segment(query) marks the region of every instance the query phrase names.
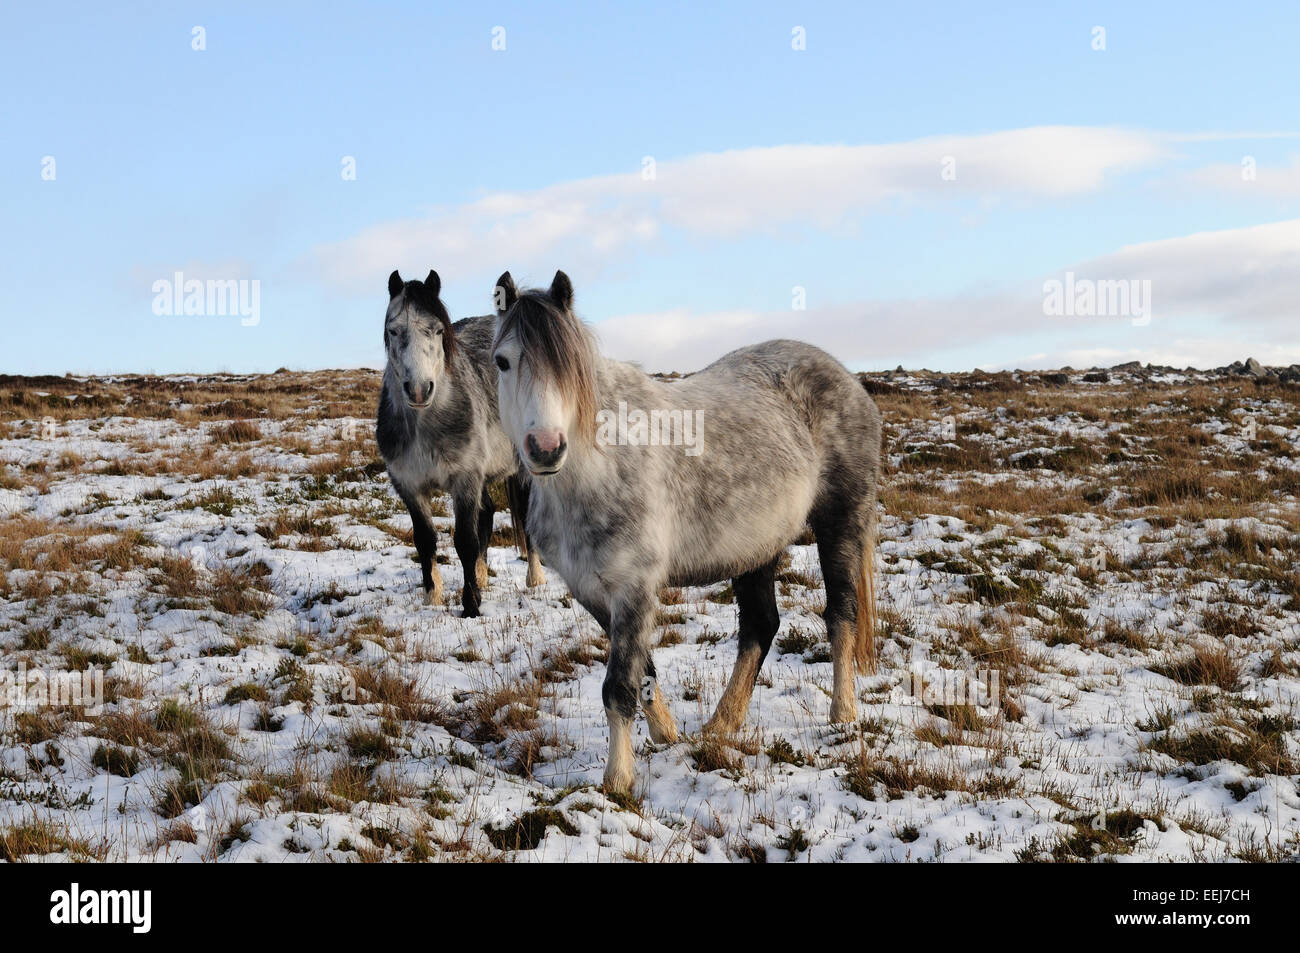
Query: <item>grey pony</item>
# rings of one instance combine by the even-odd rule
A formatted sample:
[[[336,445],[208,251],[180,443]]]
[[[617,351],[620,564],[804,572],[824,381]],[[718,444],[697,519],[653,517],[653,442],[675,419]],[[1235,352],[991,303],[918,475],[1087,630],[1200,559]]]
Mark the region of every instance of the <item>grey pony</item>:
[[[487,583],[486,552],[491,535],[495,505],[487,489],[490,481],[505,480],[518,546],[529,557],[528,586],[545,582],[538,556],[528,546],[523,524],[528,502],[528,487],[517,479],[518,465],[511,443],[501,429],[497,413],[495,373],[489,359],[495,320],[491,315],[463,319],[453,325],[440,298],[440,278],[432,269],[425,281],[403,281],[397,270],[389,276],[384,336],[387,359],[377,414],[376,439],[394,488],[410,513],[426,598],[433,604],[441,604],[443,584],[436,566],[436,535],[432,522],[432,494],[443,490],[451,495],[455,514],[454,545],[465,572],[461,600],[466,618],[479,615],[482,588]]]
[[[508,272],[497,281],[498,326],[494,345],[500,417],[533,481],[527,524],[530,538],[580,602],[609,634],[611,648],[602,695],[611,732],[605,779],[608,789],[627,790],[634,780],[630,725],[639,701],[645,711],[651,740],[667,744],[677,739],[677,727],[661,696],[651,655],[658,590],[664,586],[700,585],[731,579],[739,607],[739,648],[735,668],[705,732],[734,733],[744,721],[759,670],[779,625],[774,582],[782,552],[810,526],[816,537],[826,592],[825,618],[832,647],[831,722],[853,722],[857,716],[854,672],[875,670],[874,560],[881,439],[880,412],[857,380],[829,354],[803,342],[776,340],[741,348],[681,381],[656,382],[637,367],[601,356],[587,327],[574,315],[572,284],[558,271],[549,289],[518,292]],[[701,428],[695,454],[664,440],[647,446],[601,440],[595,423],[621,404],[672,419],[671,412],[693,413]]]

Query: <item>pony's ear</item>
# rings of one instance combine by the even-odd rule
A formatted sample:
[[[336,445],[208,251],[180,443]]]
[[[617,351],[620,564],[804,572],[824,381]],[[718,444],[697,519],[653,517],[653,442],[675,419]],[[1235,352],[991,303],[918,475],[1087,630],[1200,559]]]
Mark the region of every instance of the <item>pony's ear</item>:
[[[396,297],[402,290],[404,286],[404,282],[400,276],[398,270],[394,270],[389,277],[388,282],[388,288],[390,299]]]
[[[424,282],[426,288],[430,294],[436,297],[440,294],[440,289],[441,285],[440,278],[435,270],[431,269]]]
[[[567,310],[572,308],[574,293],[570,279],[563,271],[557,270],[548,293],[555,303]]]
[[[497,280],[493,295],[494,308],[498,316],[503,315],[511,308],[518,298],[517,289],[510,272],[506,271]]]

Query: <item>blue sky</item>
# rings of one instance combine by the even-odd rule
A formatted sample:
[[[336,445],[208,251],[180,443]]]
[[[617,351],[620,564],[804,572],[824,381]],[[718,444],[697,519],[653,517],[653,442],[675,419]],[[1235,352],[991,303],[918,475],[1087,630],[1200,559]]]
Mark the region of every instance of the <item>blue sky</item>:
[[[925,4],[909,10],[865,4],[726,4],[141,4],[111,13],[91,3],[7,8],[0,33],[0,194],[5,226],[0,232],[0,373],[241,371],[376,365],[389,270],[417,277],[437,267],[453,315],[483,313],[500,270],[537,285],[564,267],[610,355],[686,370],[741,344],[780,334],[819,342],[855,368],[1079,365],[1137,359],[1203,366],[1254,355],[1270,364],[1300,361],[1294,293],[1300,256],[1300,154],[1295,3],[1258,3],[1238,13],[1210,3],[1123,3]],[[1123,316],[1046,317],[1042,283],[1069,271],[1101,280],[1150,281],[1152,321],[1141,326]],[[152,284],[179,271],[189,280],[257,280],[261,307],[255,327],[229,315],[156,315]],[[804,27],[807,49],[791,49],[793,27]],[[355,157],[356,179],[341,176],[344,156]],[[804,288],[806,309],[792,309],[793,288]],[[493,28],[504,27],[505,50],[493,50]],[[203,27],[205,50],[192,49],[194,26]],[[1105,27],[1105,50],[1093,49],[1096,26]]]

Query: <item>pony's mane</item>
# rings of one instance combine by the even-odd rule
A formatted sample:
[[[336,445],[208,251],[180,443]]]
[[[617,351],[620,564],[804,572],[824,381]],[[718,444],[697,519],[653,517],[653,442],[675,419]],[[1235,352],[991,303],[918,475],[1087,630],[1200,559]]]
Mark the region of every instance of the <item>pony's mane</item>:
[[[555,385],[569,398],[573,400],[581,437],[594,444],[597,409],[596,405],[595,346],[589,330],[568,308],[561,307],[544,291],[534,289],[521,292],[514,303],[499,320],[496,343],[513,334],[519,342],[521,362],[526,362],[534,375]]]
[[[443,350],[447,373],[452,373],[452,360],[456,350],[456,344],[450,317],[438,294],[434,293],[422,280],[406,281],[403,291],[408,307],[413,305],[420,310],[434,317],[441,323],[443,331]]]

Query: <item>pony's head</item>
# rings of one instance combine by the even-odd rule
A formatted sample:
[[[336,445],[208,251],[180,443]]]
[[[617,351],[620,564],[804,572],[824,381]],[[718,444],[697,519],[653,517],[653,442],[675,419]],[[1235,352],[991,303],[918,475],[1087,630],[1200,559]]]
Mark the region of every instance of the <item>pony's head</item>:
[[[498,319],[493,358],[498,372],[498,406],[502,425],[514,443],[521,460],[534,476],[548,476],[559,472],[567,458],[571,440],[594,444],[596,414],[594,345],[587,329],[573,312],[573,288],[568,276],[558,270],[549,289],[518,292],[508,271],[498,281],[494,296]]]
[[[395,269],[388,279],[389,303],[385,317],[384,338],[389,370],[393,381],[400,383],[406,402],[414,409],[426,408],[432,402],[439,382],[450,369],[455,344],[448,312],[439,298],[440,278],[432,269],[425,280],[404,281]]]

